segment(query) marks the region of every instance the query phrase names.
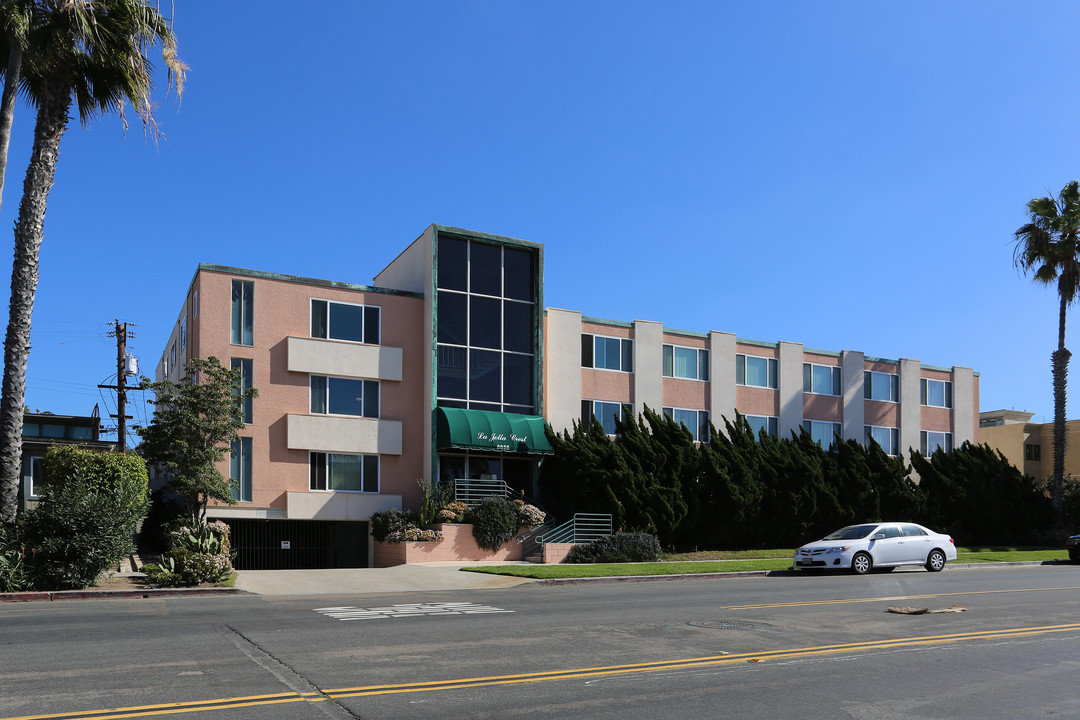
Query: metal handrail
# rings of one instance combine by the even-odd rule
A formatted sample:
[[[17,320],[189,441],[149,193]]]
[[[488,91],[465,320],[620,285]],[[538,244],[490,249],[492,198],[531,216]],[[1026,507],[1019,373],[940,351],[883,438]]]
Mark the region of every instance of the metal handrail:
[[[528,543],[523,549],[523,554],[531,554],[526,550],[542,549],[543,545],[550,543],[581,543],[593,541],[612,534],[612,518],[611,514],[577,513],[569,520],[554,528],[541,533],[535,531],[520,537],[518,542]],[[544,525],[536,530],[544,529]]]

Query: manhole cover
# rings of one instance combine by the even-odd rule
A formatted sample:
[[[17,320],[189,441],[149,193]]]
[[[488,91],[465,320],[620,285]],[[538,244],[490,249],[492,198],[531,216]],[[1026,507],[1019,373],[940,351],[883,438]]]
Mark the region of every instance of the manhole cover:
[[[773,627],[771,623],[726,619],[718,620],[689,621],[687,625],[698,627],[716,629],[741,629],[746,630],[769,629]]]

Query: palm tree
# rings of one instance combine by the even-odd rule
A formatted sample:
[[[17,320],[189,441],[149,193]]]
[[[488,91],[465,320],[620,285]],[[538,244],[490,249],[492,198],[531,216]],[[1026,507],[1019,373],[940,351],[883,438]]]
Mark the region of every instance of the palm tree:
[[[1014,264],[1025,274],[1031,272],[1036,283],[1056,286],[1059,302],[1058,345],[1052,356],[1052,379],[1054,399],[1053,466],[1052,503],[1060,515],[1063,505],[1063,480],[1064,476],[1067,368],[1071,353],[1065,346],[1066,308],[1080,295],[1080,181],[1074,180],[1064,187],[1057,198],[1049,196],[1031,200],[1026,206],[1030,221],[1015,232]]]
[[[21,443],[26,369],[30,345],[30,323],[38,277],[38,266],[48,194],[53,185],[60,144],[74,103],[84,127],[95,116],[117,112],[123,121],[125,104],[130,103],[147,130],[157,136],[151,101],[153,67],[146,55],[150,48],[160,43],[170,89],[174,84],[180,96],[187,67],[179,60],[170,22],[144,0],[40,0],[30,3],[31,15],[22,59],[21,88],[37,109],[31,157],[26,173],[15,232],[15,247],[0,410],[0,523],[11,523],[15,516],[21,464]]]

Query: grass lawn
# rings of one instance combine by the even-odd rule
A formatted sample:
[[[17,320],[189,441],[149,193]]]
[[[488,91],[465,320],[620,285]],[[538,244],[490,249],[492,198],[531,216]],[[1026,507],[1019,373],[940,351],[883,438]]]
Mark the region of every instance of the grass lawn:
[[[643,563],[560,565],[519,565],[464,567],[464,571],[540,579],[549,579],[688,574],[783,570],[792,569],[792,549],[742,551],[700,551],[691,553],[665,554],[661,562]],[[958,548],[958,563],[981,563],[1023,561],[1068,561],[1068,553],[1063,549],[1031,548]]]

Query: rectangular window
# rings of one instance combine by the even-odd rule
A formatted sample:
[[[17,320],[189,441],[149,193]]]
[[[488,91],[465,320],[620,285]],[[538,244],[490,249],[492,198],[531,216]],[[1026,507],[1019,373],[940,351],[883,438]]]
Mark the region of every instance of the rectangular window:
[[[864,371],[864,399],[887,402],[899,402],[899,375],[872,371]]]
[[[804,363],[803,367],[804,383],[804,393],[838,396],[842,395],[841,380],[841,367],[827,366]]]
[[[588,367],[626,372],[633,372],[633,341],[629,339],[582,334],[582,367]]]
[[[1029,444],[1025,444],[1025,461],[1041,462],[1041,445],[1027,443]]]
[[[230,478],[232,486],[232,497],[239,502],[252,502],[252,438],[240,438],[231,444],[230,455]]]
[[[231,343],[236,345],[253,346],[253,281],[232,280],[232,289],[231,334]]]
[[[310,412],[316,414],[333,414],[375,418],[379,418],[379,382],[375,380],[367,380],[311,375],[310,380]]]
[[[742,385],[775,389],[778,387],[778,361],[774,358],[743,355],[736,355],[736,384]]]
[[[708,355],[708,350],[669,345],[663,345],[663,376],[706,381],[709,379],[708,370],[709,366]]]
[[[245,358],[231,358],[231,370],[240,370],[240,381],[236,388],[236,393],[242,395],[248,391],[252,386],[253,368],[253,360]],[[253,400],[249,397],[245,397],[243,401],[241,419],[244,424],[252,424],[253,406]]]
[[[379,344],[380,340],[381,307],[377,306],[370,306],[311,299],[311,336],[317,338],[341,340],[374,344]]]
[[[616,418],[621,414],[621,418],[625,420],[632,419],[633,415],[633,409],[631,404],[586,400],[582,400],[582,425],[587,428],[594,417],[603,427],[605,434],[613,437],[616,433]]]
[[[952,382],[946,381],[924,379],[920,379],[921,405],[935,407],[952,408],[953,404],[952,393]]]
[[[953,448],[952,439],[952,433],[942,432],[935,432],[921,431],[920,436],[921,452],[923,456],[927,457],[931,456],[934,452],[940,449],[947,453],[952,452]]]
[[[166,375],[171,369],[175,369],[176,365],[177,351],[175,342],[172,342],[171,348],[168,362],[166,366]]]
[[[778,437],[779,432],[779,428],[778,424],[779,418],[775,416],[765,416],[745,415],[743,416],[749,425],[755,438],[759,438],[762,431],[772,437]]]
[[[192,317],[197,319],[198,315],[199,305],[198,301],[199,299],[199,294],[197,290],[193,293],[192,308]]]
[[[375,455],[360,455],[333,453],[311,452],[309,456],[309,489],[315,491],[344,491],[374,493],[379,493],[379,457]]]
[[[886,453],[891,456],[900,456],[900,450],[899,428],[872,426],[864,426],[865,435],[864,445],[868,447],[871,445],[871,440],[876,441]]]
[[[30,478],[30,497],[38,497],[42,494],[44,489],[43,484],[44,479],[43,472],[43,456],[28,456],[25,461],[27,466],[26,469]]]
[[[836,436],[842,432],[842,427],[840,423],[827,422],[823,421],[804,420],[803,425],[805,429],[811,436],[812,440],[816,442],[823,447],[830,448],[836,441]]]
[[[187,344],[187,320],[185,317],[180,324],[180,349],[185,351]]]
[[[707,442],[709,438],[709,413],[705,410],[699,410],[665,407],[663,411],[664,415],[687,428],[691,433],[695,442]]]

